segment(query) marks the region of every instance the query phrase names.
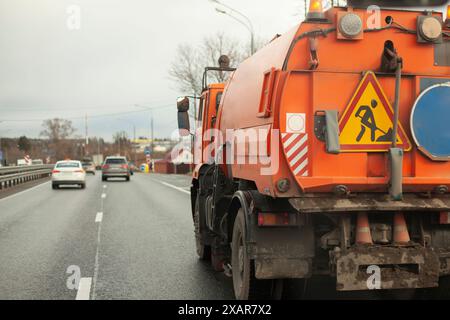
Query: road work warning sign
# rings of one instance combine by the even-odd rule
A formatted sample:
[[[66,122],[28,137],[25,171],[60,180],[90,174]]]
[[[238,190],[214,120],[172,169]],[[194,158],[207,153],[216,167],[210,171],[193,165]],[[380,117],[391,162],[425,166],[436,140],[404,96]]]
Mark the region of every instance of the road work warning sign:
[[[393,109],[389,102],[373,72],[367,72],[363,78],[339,122],[341,151],[344,152],[387,152],[392,145],[393,131]],[[402,148],[406,151],[411,150],[411,144],[401,124],[399,123],[397,139],[397,147]]]

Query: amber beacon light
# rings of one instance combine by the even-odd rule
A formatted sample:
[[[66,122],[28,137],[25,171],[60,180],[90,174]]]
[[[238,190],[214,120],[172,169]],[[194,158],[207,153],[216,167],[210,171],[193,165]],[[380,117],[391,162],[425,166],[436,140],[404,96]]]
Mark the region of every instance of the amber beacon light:
[[[326,20],[325,14],[324,13],[322,4],[322,0],[311,0],[308,13],[306,19],[306,21],[321,21]]]

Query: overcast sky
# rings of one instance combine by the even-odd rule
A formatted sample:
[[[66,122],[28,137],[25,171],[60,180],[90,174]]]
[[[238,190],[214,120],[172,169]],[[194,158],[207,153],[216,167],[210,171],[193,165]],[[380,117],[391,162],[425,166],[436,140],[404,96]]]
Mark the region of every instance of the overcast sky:
[[[80,136],[84,136],[84,115],[88,114],[89,136],[101,136],[110,140],[114,132],[125,130],[132,136],[132,128],[135,123],[138,136],[148,136],[150,112],[142,112],[135,104],[154,108],[155,137],[169,137],[176,128],[176,98],[181,94],[168,76],[168,70],[175,56],[177,46],[182,43],[199,44],[203,38],[221,32],[244,41],[249,41],[248,31],[234,20],[216,12],[214,4],[206,0],[0,0],[0,136],[21,136],[38,137],[43,119],[60,117],[72,120]],[[303,5],[301,0],[222,0],[228,5],[246,14],[253,22],[257,36],[264,39],[271,39],[276,33],[283,33],[300,22]],[[67,26],[73,16],[68,10],[74,6],[81,10],[81,22],[79,30],[72,30]],[[106,114],[127,113],[118,115],[102,116]]]
[[[132,134],[132,125],[136,125],[138,135],[149,135],[149,112],[139,112],[135,104],[159,108],[154,111],[155,137],[169,137],[176,128],[175,100],[180,93],[168,76],[168,70],[173,59],[178,45],[185,42],[197,44],[205,37],[221,31],[245,41],[249,40],[248,31],[229,17],[217,14],[212,3],[207,0],[30,0],[0,0],[0,122],[0,136],[14,136],[25,135],[36,138],[41,130],[42,119],[58,117],[72,119],[79,135],[84,135],[84,115],[88,113],[89,135],[111,139],[113,132],[125,130]],[[277,33],[283,33],[299,22],[300,0],[263,1],[259,0],[223,0],[229,5],[247,14],[252,21],[258,36],[269,39]],[[66,11],[74,4],[81,9],[81,22],[79,30],[71,30],[66,26],[72,15]],[[102,114],[136,112],[128,114],[103,117]]]

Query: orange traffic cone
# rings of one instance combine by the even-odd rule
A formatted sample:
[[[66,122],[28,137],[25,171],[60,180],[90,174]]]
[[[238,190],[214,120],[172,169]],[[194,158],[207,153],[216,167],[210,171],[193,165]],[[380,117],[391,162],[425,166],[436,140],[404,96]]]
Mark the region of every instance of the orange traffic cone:
[[[406,244],[410,242],[410,238],[409,234],[404,215],[403,213],[395,213],[394,218],[394,243],[399,244]]]
[[[367,213],[361,213],[358,213],[357,219],[356,234],[356,244],[373,244],[372,239],[369,222]]]

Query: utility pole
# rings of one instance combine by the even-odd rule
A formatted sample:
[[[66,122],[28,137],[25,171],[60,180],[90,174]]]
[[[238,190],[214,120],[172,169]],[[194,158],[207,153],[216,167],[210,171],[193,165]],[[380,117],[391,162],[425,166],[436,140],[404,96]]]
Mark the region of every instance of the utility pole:
[[[100,154],[100,138],[97,138],[97,154]]]
[[[86,146],[88,143],[88,116],[86,113],[85,118],[85,136]]]
[[[151,111],[151,148],[150,150],[153,157],[154,139],[154,131],[153,116]]]
[[[88,116],[86,112],[85,119],[85,141],[84,156],[88,155],[87,154],[87,148],[89,143],[88,136]]]
[[[133,128],[134,134],[133,132],[134,137],[132,146],[134,154],[134,164],[136,165],[137,160],[136,147],[136,127],[133,123]]]

